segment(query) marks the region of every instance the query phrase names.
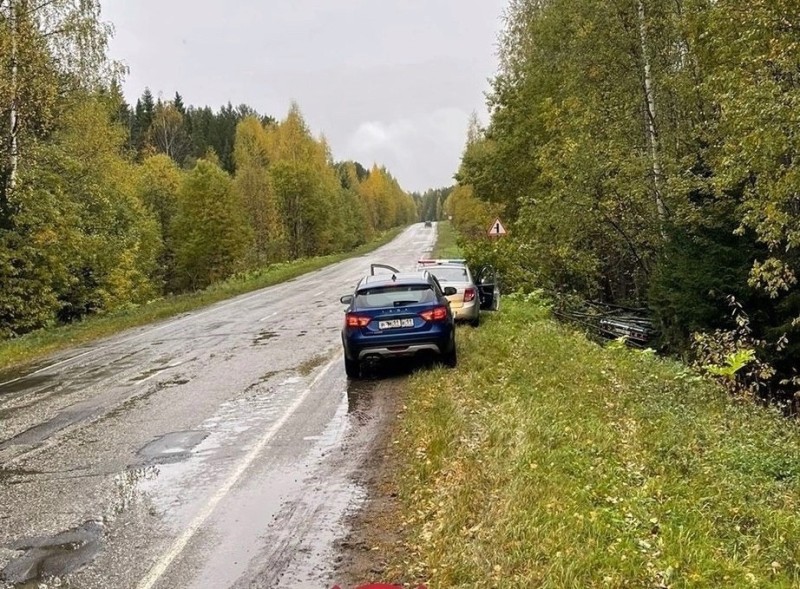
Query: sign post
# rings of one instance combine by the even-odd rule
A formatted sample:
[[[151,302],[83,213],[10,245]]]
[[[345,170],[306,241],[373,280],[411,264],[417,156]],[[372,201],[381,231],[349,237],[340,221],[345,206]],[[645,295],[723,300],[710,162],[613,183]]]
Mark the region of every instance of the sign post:
[[[507,232],[500,219],[501,218],[497,218],[492,224],[487,233],[491,237],[499,237],[503,236],[507,234]]]

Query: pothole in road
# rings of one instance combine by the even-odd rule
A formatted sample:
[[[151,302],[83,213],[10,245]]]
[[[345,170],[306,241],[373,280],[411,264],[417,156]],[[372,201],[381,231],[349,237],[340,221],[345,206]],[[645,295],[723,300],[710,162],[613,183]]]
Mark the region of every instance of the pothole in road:
[[[88,418],[93,415],[93,411],[89,409],[73,410],[63,411],[48,421],[32,427],[22,432],[7,440],[0,442],[0,451],[10,446],[30,445],[39,443],[45,440],[54,434],[80,421]]]
[[[18,468],[0,467],[0,484],[6,484],[13,485],[30,478],[31,477],[42,474],[41,472],[42,471]]]
[[[0,386],[0,395],[20,392],[48,383],[54,379],[55,375],[44,375],[28,376],[6,382]]]
[[[165,381],[161,381],[156,384],[156,389],[160,391],[165,389],[184,385],[189,383],[190,379],[183,377],[175,377]]]
[[[155,439],[140,449],[137,454],[150,464],[168,464],[183,461],[191,455],[192,450],[204,440],[210,434],[205,431],[183,431],[166,434]]]
[[[272,339],[273,339],[279,336],[276,332],[270,331],[265,330],[265,331],[260,332],[258,336],[253,340],[254,345],[262,345]]]
[[[8,547],[12,550],[25,552],[22,555],[8,563],[0,574],[0,579],[13,585],[17,585],[63,577],[78,570],[93,561],[102,548],[102,525],[95,521],[90,521],[77,528],[51,536],[42,536],[25,539]]]
[[[181,363],[171,364],[168,363],[157,366],[145,371],[130,379],[130,382],[138,383],[139,382],[143,382],[150,379],[158,374],[166,371],[179,365]]]

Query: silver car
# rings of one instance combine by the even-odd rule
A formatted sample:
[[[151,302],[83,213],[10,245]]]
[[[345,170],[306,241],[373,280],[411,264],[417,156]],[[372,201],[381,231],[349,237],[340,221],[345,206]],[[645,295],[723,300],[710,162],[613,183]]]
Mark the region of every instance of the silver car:
[[[446,298],[450,301],[450,307],[457,320],[470,322],[472,326],[478,326],[480,322],[480,293],[468,267],[459,261],[452,261],[426,260],[419,262],[421,266],[436,277],[443,289],[447,287],[456,287],[457,293]]]

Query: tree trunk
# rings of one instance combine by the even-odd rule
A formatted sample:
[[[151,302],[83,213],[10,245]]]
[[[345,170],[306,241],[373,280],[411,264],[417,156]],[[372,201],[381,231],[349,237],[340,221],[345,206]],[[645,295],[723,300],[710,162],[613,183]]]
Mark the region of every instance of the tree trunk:
[[[18,34],[17,11],[16,0],[10,0],[10,18],[12,45],[11,52],[11,98],[10,121],[10,140],[9,144],[10,154],[9,188],[9,192],[13,192],[16,187],[17,176],[18,172],[18,99]],[[8,199],[8,192],[6,196]]]
[[[7,152],[7,160],[3,168],[4,185],[0,186],[0,226],[7,226],[9,222],[11,196],[17,184],[18,168],[18,65],[19,40],[18,14],[17,0],[9,0],[7,21],[11,40],[11,48],[10,63],[11,67],[10,78],[10,92],[9,125],[7,134],[4,141]]]
[[[17,97],[19,78],[19,60],[18,56],[19,50],[18,46],[19,42],[18,36],[16,0],[10,0],[9,11],[9,21],[11,25],[11,105],[10,124],[9,131],[11,135],[9,143],[9,172],[8,185],[12,192],[17,185],[17,169],[19,166],[19,147],[17,143]]]
[[[662,237],[663,235],[663,225],[669,215],[661,194],[662,181],[662,173],[660,160],[656,119],[656,110],[648,46],[647,33],[643,0],[637,0],[638,15],[644,79],[644,88],[646,112],[646,127],[651,157],[651,167],[652,171],[655,197],[659,220],[662,225]]]

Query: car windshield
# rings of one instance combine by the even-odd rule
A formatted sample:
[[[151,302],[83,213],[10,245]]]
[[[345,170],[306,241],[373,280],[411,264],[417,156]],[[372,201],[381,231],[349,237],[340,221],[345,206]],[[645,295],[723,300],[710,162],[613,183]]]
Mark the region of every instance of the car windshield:
[[[458,268],[436,268],[429,271],[441,282],[468,282],[469,280],[467,270],[463,266]]]
[[[356,293],[356,308],[369,308],[392,307],[404,305],[436,302],[435,294],[430,285],[393,285],[365,289]]]

